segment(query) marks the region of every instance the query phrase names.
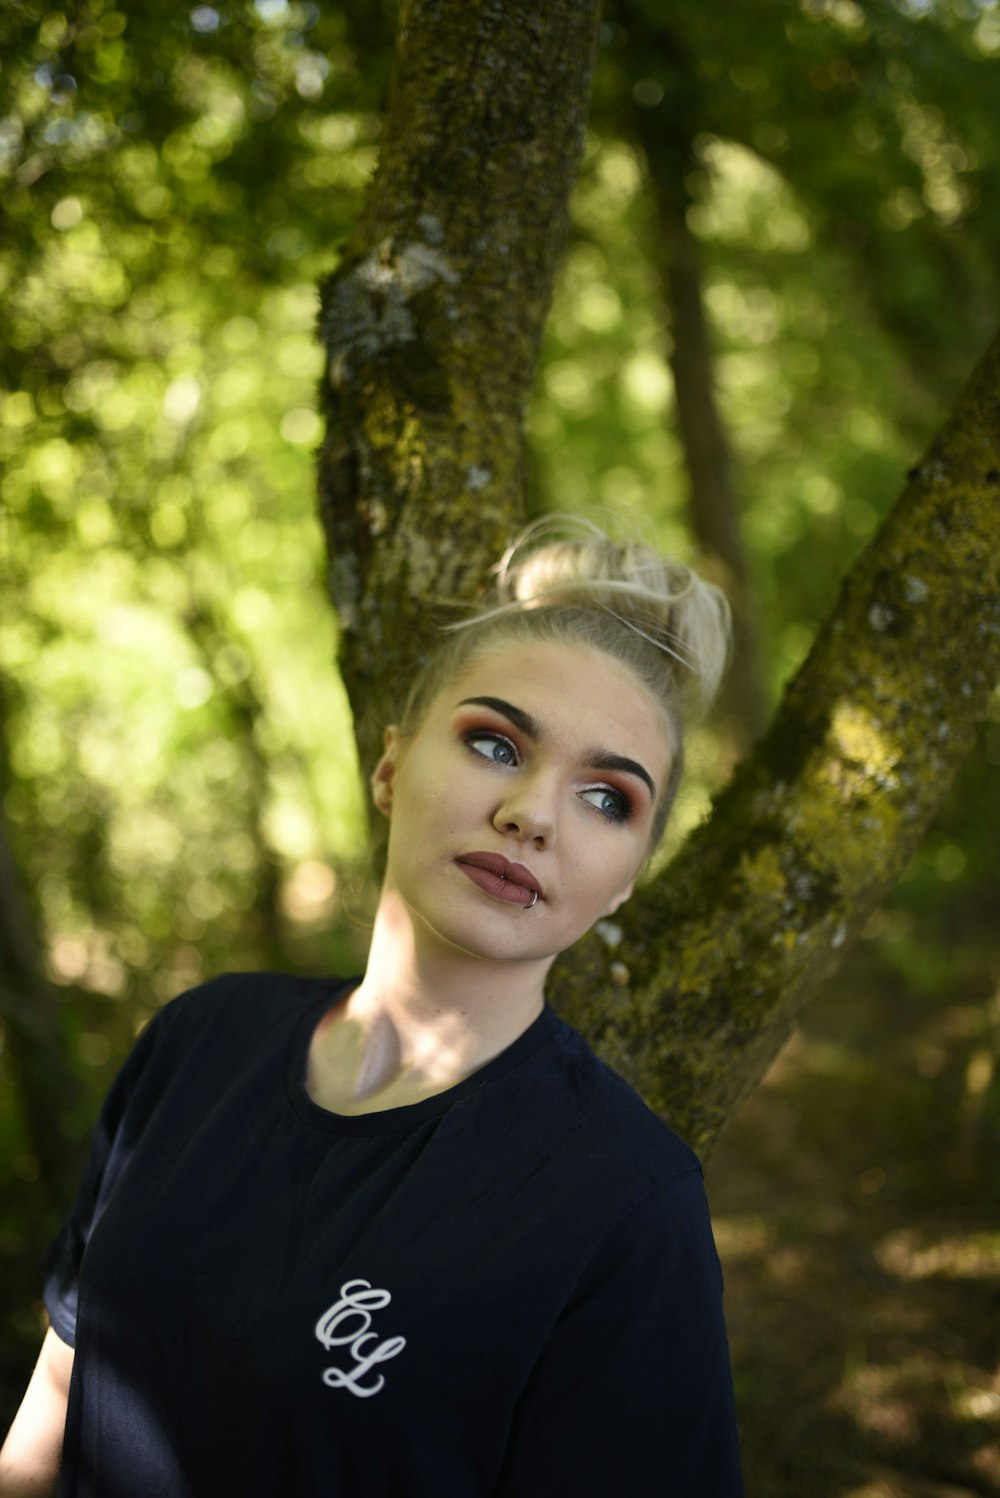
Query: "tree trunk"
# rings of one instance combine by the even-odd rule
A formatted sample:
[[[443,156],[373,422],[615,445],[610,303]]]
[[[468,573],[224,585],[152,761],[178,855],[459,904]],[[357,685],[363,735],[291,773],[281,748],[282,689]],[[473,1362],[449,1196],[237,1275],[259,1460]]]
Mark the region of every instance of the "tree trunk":
[[[370,765],[379,748],[376,718],[380,693],[411,671],[454,601],[472,598],[522,512],[523,420],[568,218],[568,200],[581,156],[597,27],[597,0],[403,0],[394,80],[380,160],[358,231],[323,290],[320,330],[328,356],[323,391],[327,425],[320,461],[320,509],[328,541],[331,592],[342,625],[341,667],[357,721],[362,765]]]
[[[689,514],[694,535],[706,554],[722,563],[724,584],[734,608],[734,648],[732,670],[723,692],[744,751],[765,725],[766,705],[760,673],[756,622],[740,521],[740,507],[733,479],[731,450],[715,393],[713,348],[704,302],[699,248],[688,227],[685,206],[672,200],[662,179],[662,166],[650,160],[652,186],[657,203],[660,243],[657,258],[669,310],[671,341],[670,363],[673,374],[677,420],[689,483]]]
[[[678,80],[673,95],[651,108],[629,99],[621,112],[623,130],[638,146],[646,163],[656,237],[650,252],[660,280],[670,334],[669,360],[673,376],[676,420],[688,481],[688,509],[692,532],[706,555],[721,564],[722,579],[734,609],[734,648],[732,669],[723,692],[739,750],[744,753],[765,727],[767,704],[760,670],[758,632],[730,443],[716,394],[711,326],[705,306],[700,248],[686,220],[691,198],[687,183],[697,164],[693,141],[700,115],[698,86],[681,87]],[[637,68],[639,56],[663,51],[671,59],[675,80],[695,78],[696,67],[659,23],[651,29],[640,8],[621,6]]]
[[[764,741],[716,801],[713,814],[664,873],[627,907],[620,927],[603,927],[562,962],[551,987],[553,1001],[704,1156],[734,1107],[755,1084],[787,1036],[794,1016],[904,869],[967,751],[1000,675],[1000,340],[998,336],[887,521],[845,581],[839,601],[789,690]]]

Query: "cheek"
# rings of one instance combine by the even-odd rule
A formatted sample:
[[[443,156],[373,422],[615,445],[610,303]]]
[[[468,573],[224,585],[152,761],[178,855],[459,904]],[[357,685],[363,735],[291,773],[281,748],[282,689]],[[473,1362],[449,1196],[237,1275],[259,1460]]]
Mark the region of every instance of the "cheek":
[[[569,900],[568,911],[589,921],[593,912],[603,910],[612,894],[628,878],[623,866],[620,880],[618,876],[620,860],[608,855],[606,849],[595,855],[586,854],[577,857],[564,865],[563,883],[564,897]]]
[[[634,881],[642,864],[642,860],[634,849],[630,848],[627,853],[623,850],[615,856],[608,856],[601,863],[597,877],[594,882],[592,903],[603,909],[613,899],[618,897],[623,889]]]
[[[415,845],[408,851],[417,853],[420,846],[432,839],[446,838],[460,826],[464,810],[471,800],[469,789],[463,777],[455,772],[454,766],[444,768],[440,763],[428,762],[415,755],[406,765],[398,780],[393,814],[401,837],[405,827],[407,839]]]

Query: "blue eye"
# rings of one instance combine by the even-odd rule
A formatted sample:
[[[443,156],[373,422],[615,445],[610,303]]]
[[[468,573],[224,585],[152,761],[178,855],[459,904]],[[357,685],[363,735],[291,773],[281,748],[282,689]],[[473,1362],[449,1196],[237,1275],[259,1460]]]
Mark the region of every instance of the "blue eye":
[[[623,823],[628,820],[632,813],[632,804],[623,793],[604,786],[596,786],[581,793],[585,801],[596,810],[608,821],[614,823]]]
[[[466,735],[464,741],[472,753],[485,760],[500,765],[515,765],[517,761],[517,749],[511,741],[499,733],[488,733],[478,730]]]

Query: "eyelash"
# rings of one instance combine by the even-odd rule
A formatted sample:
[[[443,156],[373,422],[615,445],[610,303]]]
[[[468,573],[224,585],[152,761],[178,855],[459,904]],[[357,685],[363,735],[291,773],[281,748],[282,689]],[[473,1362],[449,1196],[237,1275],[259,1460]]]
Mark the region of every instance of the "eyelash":
[[[477,742],[490,741],[496,744],[501,744],[510,749],[516,760],[518,756],[517,748],[511,739],[499,732],[478,729],[470,731],[463,735],[463,741],[466,746],[475,757],[497,764],[505,765],[510,762],[495,759],[490,755],[486,754],[474,747]]]
[[[588,803],[608,822],[613,825],[623,825],[631,819],[634,811],[634,806],[631,800],[624,792],[608,786],[603,785],[586,788],[590,791],[599,791],[605,795],[610,797],[616,802],[618,809],[616,813],[609,813],[592,802]]]
[[[584,788],[584,794],[599,792],[615,801],[617,812],[610,812],[591,801],[587,802],[607,823],[617,826],[624,825],[634,814],[634,803],[624,791],[603,784]],[[487,763],[508,767],[511,762],[496,759],[476,748],[476,743],[486,741],[503,745],[511,751],[517,761],[519,757],[517,747],[509,737],[493,730],[474,729],[462,735],[465,746],[474,757]]]

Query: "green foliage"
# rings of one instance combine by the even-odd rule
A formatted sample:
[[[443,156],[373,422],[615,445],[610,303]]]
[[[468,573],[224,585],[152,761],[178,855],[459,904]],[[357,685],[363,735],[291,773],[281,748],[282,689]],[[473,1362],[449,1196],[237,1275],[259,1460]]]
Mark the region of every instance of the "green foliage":
[[[899,491],[902,472],[920,455],[1000,317],[1000,292],[995,269],[1000,238],[1000,195],[995,191],[992,102],[1000,73],[996,27],[978,6],[757,2],[725,8],[619,0],[607,9],[596,85],[593,141],[574,206],[577,234],[550,327],[545,394],[532,415],[539,504],[599,502],[654,514],[668,544],[684,544],[686,479],[671,424],[672,394],[656,269],[661,247],[639,135],[655,142],[649,165],[673,182],[702,251],[707,304],[717,349],[716,385],[735,451],[756,595],[761,599],[773,694],[801,660],[842,576]]]
[[[314,511],[316,283],[355,224],[376,158],[391,46],[391,7],[289,0],[116,8],[105,0],[13,0],[0,9],[0,179],[6,224],[0,254],[0,492],[4,548],[0,675],[10,776],[3,803],[19,868],[34,903],[49,970],[66,995],[66,1031],[94,1101],[147,1009],[210,971],[241,966],[341,967],[359,960],[342,893],[363,856],[364,814]],[[800,662],[844,572],[878,524],[997,320],[1000,207],[993,136],[1000,33],[995,6],[766,0],[718,7],[617,0],[603,27],[593,126],[529,425],[531,508],[603,506],[639,515],[669,548],[687,551],[686,481],[677,437],[647,160],[637,144],[636,111],[654,119],[702,254],[720,400],[733,443],[772,696]],[[994,722],[878,927],[885,966],[912,992],[940,994],[953,971],[959,1009],[967,970],[951,954],[963,942],[977,954],[995,916],[997,726]],[[676,822],[680,832],[700,817],[727,751],[708,733],[694,745],[695,777]],[[0,1091],[0,1156],[24,1183],[38,1172],[10,1085]],[[25,1265],[24,1236],[44,1232],[12,1196],[0,1198],[0,1235]],[[983,1149],[995,1149],[1000,1123],[995,1075],[976,1096]]]
[[[121,995],[139,978],[146,999],[161,998],[217,965],[286,957],[282,908],[328,910],[334,880],[326,865],[355,857],[363,821],[348,720],[333,670],[334,624],[323,593],[320,537],[312,517],[312,449],[320,434],[313,392],[321,361],[311,336],[317,275],[353,219],[374,160],[381,81],[376,67],[361,80],[342,15],[264,1],[237,14],[154,6],[129,15],[100,5],[64,13],[29,4],[6,11],[4,158],[9,233],[0,267],[6,291],[3,499],[12,547],[2,641],[13,783],[4,802],[21,865],[37,897],[55,976]]]

